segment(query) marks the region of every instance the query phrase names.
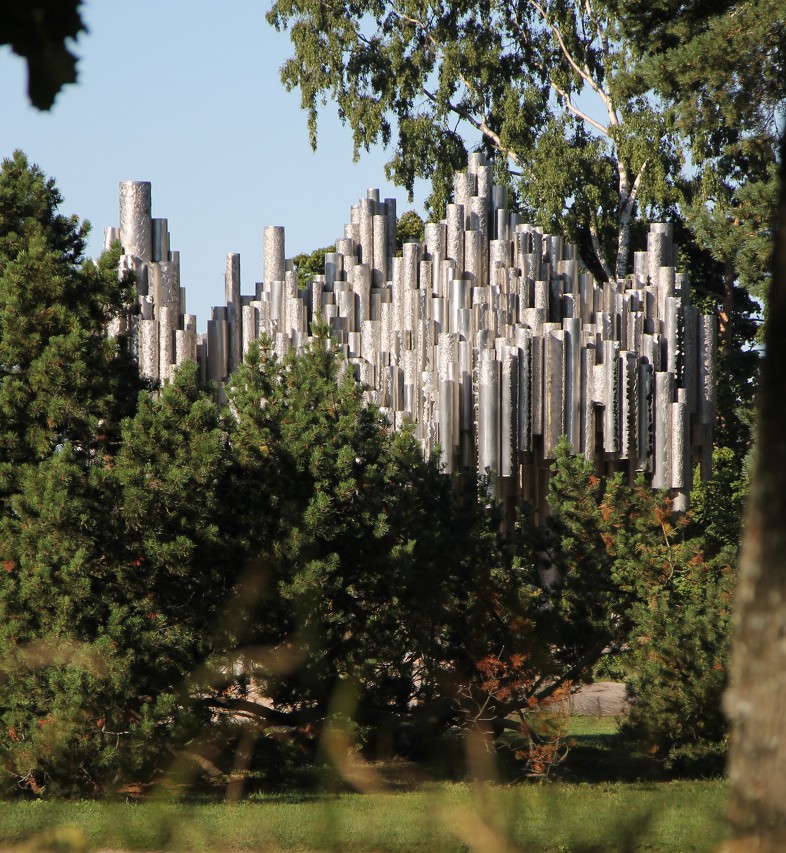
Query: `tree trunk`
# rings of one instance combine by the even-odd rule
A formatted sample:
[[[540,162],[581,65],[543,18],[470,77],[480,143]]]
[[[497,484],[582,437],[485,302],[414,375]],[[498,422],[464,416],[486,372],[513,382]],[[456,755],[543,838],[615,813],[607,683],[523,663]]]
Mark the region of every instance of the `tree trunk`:
[[[627,202],[625,207],[622,211],[619,224],[618,251],[616,261],[616,279],[624,279],[627,273],[628,260],[630,240],[630,228],[631,212],[628,208]]]
[[[720,336],[723,348],[725,346],[727,352],[730,351],[732,340],[732,320],[734,309],[734,293],[736,273],[733,261],[726,259],[724,267],[723,296],[720,323]]]
[[[617,167],[619,178],[618,235],[618,248],[615,269],[616,279],[624,279],[627,274],[630,245],[630,235],[631,221],[639,189],[647,164],[646,159],[641,165],[635,179],[631,185],[628,167],[617,155]]]
[[[781,141],[781,180],[773,270],[766,335],[766,350],[761,377],[756,460],[741,557],[730,670],[730,685],[725,698],[725,708],[731,723],[731,747],[728,768],[730,791],[728,814],[734,833],[749,842],[735,848],[763,851],[786,851],[786,367],[786,143],[786,133]]]

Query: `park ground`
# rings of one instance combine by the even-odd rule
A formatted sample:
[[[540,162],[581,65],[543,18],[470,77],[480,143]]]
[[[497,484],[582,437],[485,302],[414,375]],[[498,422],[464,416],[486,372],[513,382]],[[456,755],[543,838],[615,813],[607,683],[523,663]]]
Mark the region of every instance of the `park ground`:
[[[362,794],[351,790],[336,776],[326,775],[319,788],[273,792],[247,789],[239,802],[228,803],[209,793],[178,799],[153,794],[142,798],[129,796],[108,802],[35,800],[4,803],[0,812],[0,848],[11,851],[74,853],[93,851],[323,851],[474,851],[489,853],[521,851],[560,851],[564,853],[600,853],[604,851],[712,851],[724,837],[724,811],[727,787],[723,779],[669,778],[655,762],[627,753],[615,740],[618,717],[584,715],[570,717],[571,752],[553,781],[506,783],[504,765],[488,766],[488,776],[498,773],[497,780],[480,784],[436,778],[410,762],[394,761],[369,765],[372,781]]]

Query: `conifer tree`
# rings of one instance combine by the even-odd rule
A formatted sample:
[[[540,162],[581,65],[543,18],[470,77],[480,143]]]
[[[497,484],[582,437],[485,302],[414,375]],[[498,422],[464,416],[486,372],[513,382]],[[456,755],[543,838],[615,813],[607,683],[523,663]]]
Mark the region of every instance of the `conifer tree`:
[[[622,729],[622,736],[668,768],[721,773],[728,746],[728,727],[722,711],[722,696],[727,684],[731,621],[731,605],[735,584],[735,572],[727,565],[705,560],[695,544],[675,545],[673,573],[633,609],[634,629],[631,635],[631,654],[626,662],[628,690],[633,700],[631,712]]]
[[[138,383],[136,370],[123,338],[108,339],[105,327],[131,297],[131,280],[117,281],[117,252],[105,255],[97,264],[83,259],[88,224],[58,213],[62,199],[53,179],[49,179],[19,151],[0,168],[0,508],[14,488],[23,466],[46,458],[67,441],[72,444],[75,452],[86,457],[99,452],[117,437],[120,419],[133,411]]]
[[[255,473],[245,492],[253,499],[253,488],[270,491],[270,511],[262,521],[255,584],[263,592],[249,620],[249,635],[257,644],[289,650],[298,663],[286,672],[254,671],[273,707],[291,710],[277,715],[261,705],[255,710],[260,716],[293,723],[323,720],[338,684],[351,682],[358,692],[358,717],[365,724],[379,723],[386,715],[405,716],[413,702],[424,703],[436,698],[438,681],[466,659],[464,634],[474,595],[483,585],[485,561],[478,550],[477,528],[482,523],[473,502],[462,508],[436,460],[424,461],[418,444],[407,430],[392,432],[375,406],[364,403],[362,390],[349,371],[339,378],[339,363],[326,338],[326,329],[317,327],[317,337],[304,354],[279,360],[262,346],[234,376],[229,398],[238,418],[232,441],[244,470]]]
[[[123,423],[121,445],[116,455],[85,465],[71,443],[37,465],[28,465],[3,530],[2,556],[5,573],[0,590],[0,677],[4,680],[0,716],[11,737],[0,743],[0,760],[12,784],[36,791],[98,795],[125,780],[148,781],[169,767],[180,748],[204,729],[210,714],[207,704],[193,698],[212,687],[198,676],[208,655],[226,649],[232,627],[221,619],[244,555],[235,526],[235,511],[227,491],[231,466],[227,425],[217,405],[198,386],[196,364],[187,364],[156,398],[144,392],[136,415]]]
[[[0,589],[0,677],[3,683],[0,711],[5,727],[0,752],[7,779],[32,790],[44,788],[47,776],[63,766],[73,769],[74,750],[84,759],[77,732],[101,732],[108,719],[106,693],[118,673],[112,642],[108,636],[113,569],[111,539],[113,500],[104,476],[117,450],[121,419],[135,409],[139,378],[124,338],[108,339],[105,327],[130,298],[132,281],[117,279],[118,250],[106,254],[96,263],[82,260],[87,225],[57,212],[62,199],[54,183],[17,151],[0,169],[0,563],[4,569]],[[73,791],[91,787],[94,770],[73,778]],[[103,748],[85,766],[98,768],[109,753]],[[94,750],[96,737],[87,739]]]
[[[654,492],[641,480],[629,487],[619,476],[602,479],[585,459],[572,456],[566,441],[559,445],[549,488],[551,514],[542,530],[520,529],[518,547],[525,561],[535,568],[531,582],[539,587],[540,608],[534,611],[535,626],[529,640],[549,647],[551,678],[534,695],[541,695],[567,680],[577,682],[589,677],[600,662],[605,671],[622,670],[634,703],[630,721],[623,732],[629,741],[671,766],[683,766],[700,761],[716,769],[726,749],[726,731],[720,703],[727,676],[730,601],[734,591],[736,558],[729,541],[739,520],[739,505],[728,494],[720,507],[710,506],[716,483],[700,488],[696,519],[674,515],[665,495]],[[723,456],[727,485],[734,480],[727,451]]]

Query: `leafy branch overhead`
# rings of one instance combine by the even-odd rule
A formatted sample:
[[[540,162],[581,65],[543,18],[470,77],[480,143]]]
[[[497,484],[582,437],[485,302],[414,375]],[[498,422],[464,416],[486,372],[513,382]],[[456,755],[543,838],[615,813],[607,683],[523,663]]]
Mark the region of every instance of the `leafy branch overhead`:
[[[750,408],[758,355],[753,345],[759,308],[749,294],[762,298],[766,292],[773,239],[778,127],[784,116],[784,58],[786,54],[786,0],[750,0],[718,2],[665,0],[644,4],[631,0],[405,0],[320,3],[315,0],[275,0],[267,16],[273,27],[289,32],[293,53],[280,70],[285,87],[299,90],[312,142],[316,146],[318,115],[330,99],[352,131],[355,155],[380,143],[390,148],[387,176],[412,191],[417,177],[432,181],[431,212],[441,211],[452,191],[454,173],[465,165],[468,147],[484,151],[493,163],[496,182],[513,190],[513,205],[525,218],[576,243],[587,267],[601,280],[623,276],[631,270],[632,251],[643,247],[644,223],[658,217],[672,222],[696,303],[717,314],[721,336],[721,372],[731,378],[722,389],[721,443],[743,454],[750,445]]]
[[[637,204],[666,202],[672,177],[681,164],[668,117],[657,109],[626,71],[632,60],[628,43],[620,37],[617,22],[604,2],[569,3],[564,0],[517,0],[513,2],[431,2],[423,0],[323,4],[314,0],[278,0],[267,15],[270,24],[289,30],[295,54],[282,67],[281,78],[288,89],[299,88],[312,142],[316,146],[318,112],[328,98],[335,101],[340,118],[352,128],[356,156],[375,143],[394,144],[387,174],[411,191],[417,177],[432,179],[434,185],[430,208],[442,209],[454,171],[464,165],[467,145],[480,147],[495,160],[498,180],[516,185],[524,208],[583,245],[589,265],[605,277],[626,274],[631,220]]]
[[[87,30],[79,10],[82,0],[6,0],[0,13],[0,45],[9,45],[13,52],[26,60],[28,71],[28,93],[31,103],[40,110],[49,110],[62,87],[77,80],[76,64],[77,58],[66,45]]]

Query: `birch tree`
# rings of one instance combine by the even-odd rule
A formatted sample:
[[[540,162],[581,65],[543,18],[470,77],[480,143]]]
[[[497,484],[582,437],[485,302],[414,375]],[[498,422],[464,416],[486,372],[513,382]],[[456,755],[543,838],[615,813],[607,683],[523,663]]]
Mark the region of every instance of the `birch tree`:
[[[668,200],[670,179],[679,165],[679,156],[667,121],[642,90],[631,87],[629,51],[606,0],[411,0],[346,2],[309,0],[275,0],[267,19],[279,30],[289,30],[294,52],[280,72],[285,87],[299,89],[312,143],[316,147],[319,111],[329,99],[335,102],[339,116],[352,130],[355,155],[377,143],[392,147],[392,155],[386,166],[388,177],[412,191],[416,177],[432,179],[434,189],[429,205],[436,212],[445,201],[454,171],[465,166],[468,147],[485,151],[495,163],[497,180],[513,185],[523,209],[577,241],[587,264],[605,278],[624,275],[628,269],[632,223],[638,206]]]

